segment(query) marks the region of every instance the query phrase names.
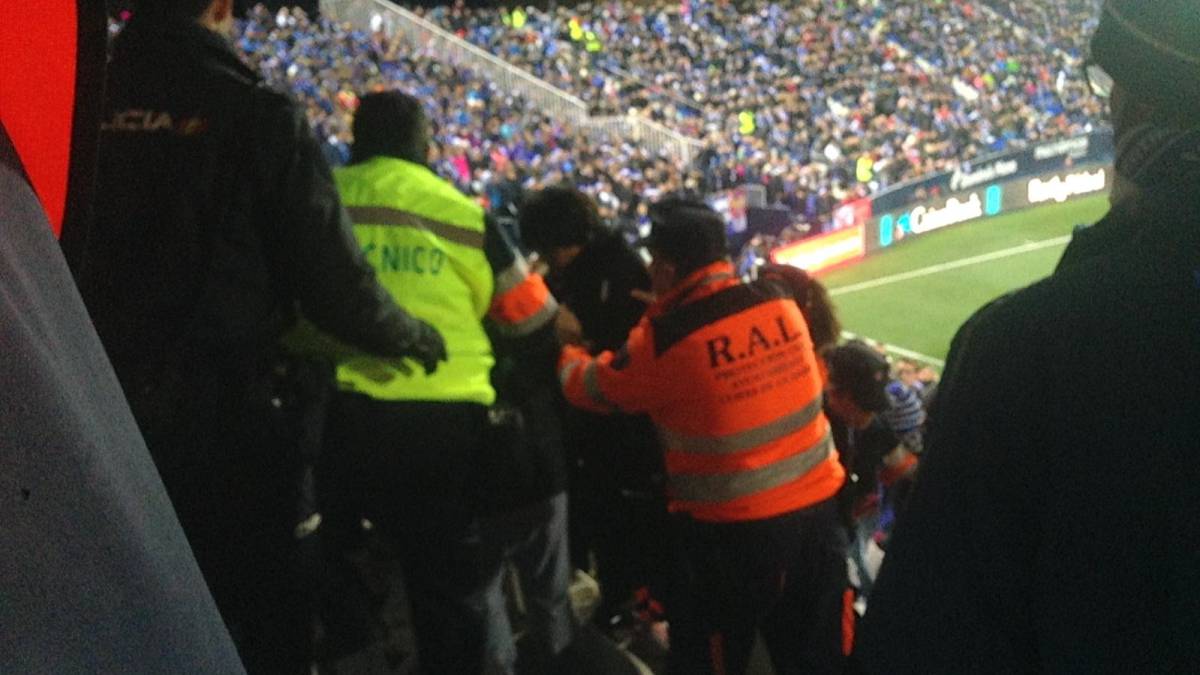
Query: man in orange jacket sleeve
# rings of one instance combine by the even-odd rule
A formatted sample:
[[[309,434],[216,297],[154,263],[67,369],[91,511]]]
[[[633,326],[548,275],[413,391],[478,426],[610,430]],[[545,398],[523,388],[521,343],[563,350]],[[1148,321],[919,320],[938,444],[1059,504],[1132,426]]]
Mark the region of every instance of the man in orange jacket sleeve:
[[[851,641],[844,534],[839,526],[834,498],[845,480],[822,408],[822,378],[808,331],[799,309],[786,291],[768,283],[742,284],[727,257],[723,219],[701,202],[672,198],[652,208],[651,273],[657,298],[619,350],[592,357],[579,346],[564,349],[559,374],[567,397],[575,405],[597,411],[645,412],[654,422],[663,441],[668,479],[668,507],[678,515],[680,562],[686,568],[672,597],[670,673],[744,673],[756,633],[761,630],[778,672],[840,672]]]

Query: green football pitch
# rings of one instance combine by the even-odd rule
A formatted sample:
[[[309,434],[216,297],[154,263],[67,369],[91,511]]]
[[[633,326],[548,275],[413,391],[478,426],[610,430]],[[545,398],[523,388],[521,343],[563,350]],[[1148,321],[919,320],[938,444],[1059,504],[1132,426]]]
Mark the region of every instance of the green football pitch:
[[[941,230],[916,238],[899,241],[887,250],[871,256],[854,265],[825,273],[820,278],[829,288],[845,331],[884,343],[896,354],[913,356],[940,368],[957,328],[980,307],[1006,292],[1026,286],[1051,273],[1076,225],[1095,223],[1108,209],[1107,196],[1099,195],[1069,202],[1034,208]]]

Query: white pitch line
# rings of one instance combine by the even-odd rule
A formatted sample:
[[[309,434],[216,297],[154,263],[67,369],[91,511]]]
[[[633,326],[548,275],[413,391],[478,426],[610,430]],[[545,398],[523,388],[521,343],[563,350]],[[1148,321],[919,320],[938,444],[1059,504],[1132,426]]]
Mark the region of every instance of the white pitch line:
[[[940,368],[944,368],[945,364],[944,360],[901,347],[885,343],[881,343],[887,351],[911,359]],[[842,331],[842,338],[849,340],[858,339],[874,343],[879,341],[847,331]]]
[[[942,263],[919,269],[862,282],[830,290],[830,295],[835,297],[943,272],[1022,254],[1067,243],[1071,239],[1070,235],[1023,244],[1018,246],[958,260]]]

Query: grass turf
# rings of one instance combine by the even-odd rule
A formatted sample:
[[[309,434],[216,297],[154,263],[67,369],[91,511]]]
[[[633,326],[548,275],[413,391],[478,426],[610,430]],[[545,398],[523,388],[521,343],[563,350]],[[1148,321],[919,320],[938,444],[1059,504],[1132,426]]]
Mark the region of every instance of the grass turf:
[[[857,264],[825,273],[821,279],[829,287],[845,330],[942,360],[957,329],[976,310],[999,295],[1025,286],[1050,274],[1061,255],[1064,243],[959,267],[861,290],[847,288],[857,284],[1007,249],[1068,236],[1076,225],[1094,223],[1108,210],[1107,196],[1099,195],[1059,204],[1038,207],[957,226],[899,242]]]

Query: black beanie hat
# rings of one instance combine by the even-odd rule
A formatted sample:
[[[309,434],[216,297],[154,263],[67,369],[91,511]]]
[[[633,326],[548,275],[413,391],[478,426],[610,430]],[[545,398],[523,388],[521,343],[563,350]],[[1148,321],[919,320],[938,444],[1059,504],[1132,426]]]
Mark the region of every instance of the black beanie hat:
[[[1179,106],[1200,104],[1200,0],[1105,0],[1099,26],[1091,41],[1091,58],[1108,72],[1124,91],[1153,105]]]
[[[727,253],[726,225],[724,219],[702,200],[687,197],[669,196],[650,206],[651,233],[643,243],[656,255],[660,255],[678,266],[684,275],[706,265],[725,258]]]

